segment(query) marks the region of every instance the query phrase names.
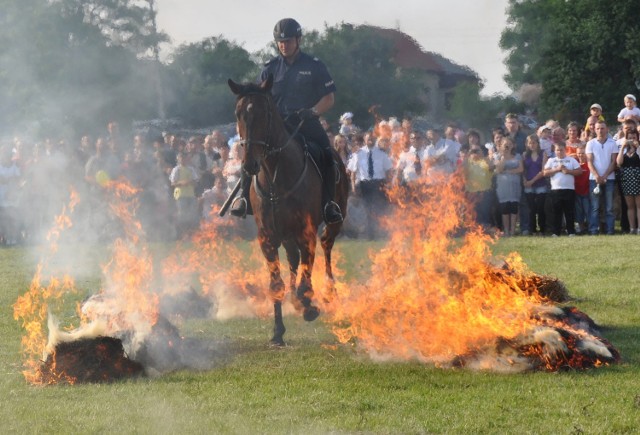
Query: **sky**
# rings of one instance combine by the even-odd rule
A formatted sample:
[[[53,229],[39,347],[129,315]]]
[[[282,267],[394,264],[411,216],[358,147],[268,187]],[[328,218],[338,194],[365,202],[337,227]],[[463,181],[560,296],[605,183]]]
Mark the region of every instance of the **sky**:
[[[220,35],[241,45],[250,52],[264,48],[271,41],[274,24],[281,18],[292,17],[301,23],[303,30],[319,30],[341,23],[362,24],[398,29],[412,37],[427,51],[436,52],[459,64],[468,66],[476,72],[485,83],[483,95],[511,93],[502,77],[507,73],[504,64],[505,53],[499,48],[500,35],[506,24],[505,11],[509,0],[397,0],[393,1],[353,0],[244,0],[229,1],[211,0],[156,0],[158,27],[172,38],[172,46],[199,41],[207,37]]]

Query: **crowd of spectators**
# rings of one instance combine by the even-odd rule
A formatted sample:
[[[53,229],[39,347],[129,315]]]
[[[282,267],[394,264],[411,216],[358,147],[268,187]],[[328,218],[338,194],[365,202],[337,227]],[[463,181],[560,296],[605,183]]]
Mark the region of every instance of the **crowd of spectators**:
[[[465,193],[473,209],[472,217],[490,233],[499,232],[505,236],[538,235],[615,234],[618,220],[620,232],[638,234],[640,211],[640,158],[638,153],[640,114],[633,95],[626,95],[624,107],[610,132],[599,104],[593,104],[585,122],[570,122],[565,129],[551,119],[535,131],[525,134],[515,114],[506,114],[503,125],[492,129],[486,144],[479,129],[471,128],[465,131],[451,122],[442,129],[431,128],[424,130],[414,128],[410,119],[377,120],[375,125],[362,129],[357,126],[352,113],[342,114],[336,135],[327,121],[322,122],[333,145],[349,174],[351,191],[344,230],[347,237],[380,237],[379,218],[390,206],[384,187],[446,180],[455,174],[462,175]],[[77,213],[80,224],[98,240],[114,226],[105,198],[108,182],[123,177],[140,192],[138,216],[151,240],[172,240],[190,234],[204,221],[218,218],[211,208],[223,203],[239,178],[243,149],[237,143],[237,136],[227,137],[219,129],[205,135],[185,137],[169,132],[153,137],[141,134],[125,140],[116,123],[109,123],[105,136],[94,138],[85,135],[77,144],[49,139],[34,144],[19,138],[0,148],[0,244],[11,245],[33,241],[48,229],[54,217],[68,200],[70,185],[79,192],[82,200]],[[251,219],[239,220],[233,219],[244,236],[252,236]]]
[[[441,182],[456,173],[461,174],[468,199],[473,208],[472,217],[489,232],[502,234],[507,237],[519,235],[574,236],[578,234],[640,234],[640,157],[639,153],[640,115],[635,96],[630,94],[624,97],[624,107],[614,122],[607,124],[599,104],[592,105],[584,123],[572,121],[563,129],[556,120],[549,120],[533,132],[525,133],[515,114],[506,114],[503,125],[492,129],[490,138],[484,145],[480,131],[474,128],[464,130],[450,122],[442,131],[435,129],[420,130],[412,127],[410,118],[400,122],[395,118],[380,121],[371,129],[363,133],[355,126],[350,112],[342,116],[340,133],[333,137],[334,147],[346,165],[351,177],[352,191],[345,230],[370,238],[377,237],[376,219],[388,205],[380,191],[393,183],[409,186],[416,182],[429,183]],[[354,214],[361,220],[353,226]]]

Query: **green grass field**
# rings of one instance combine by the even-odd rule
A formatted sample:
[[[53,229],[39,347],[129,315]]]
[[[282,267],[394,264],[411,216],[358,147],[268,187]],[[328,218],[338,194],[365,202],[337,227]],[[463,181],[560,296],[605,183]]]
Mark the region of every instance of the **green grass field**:
[[[604,327],[604,335],[622,352],[620,365],[582,372],[503,374],[439,369],[414,362],[400,363],[375,363],[351,345],[340,346],[321,320],[309,324],[296,317],[286,317],[288,347],[274,350],[266,345],[271,335],[272,320],[190,321],[183,325],[182,333],[190,337],[213,340],[222,343],[225,351],[214,369],[198,372],[185,371],[113,384],[39,387],[28,385],[22,376],[19,344],[22,330],[13,317],[12,303],[28,288],[37,260],[23,248],[0,249],[1,288],[0,299],[0,395],[4,398],[0,412],[1,433],[337,433],[640,433],[640,237],[626,236],[572,238],[514,238],[501,241],[491,248],[496,256],[518,250],[532,271],[561,278],[576,299],[573,303]],[[341,240],[338,245],[345,258],[344,268],[350,277],[366,276],[366,250],[378,246],[371,243]],[[87,248],[86,259],[87,276],[77,282],[80,287],[89,288],[99,283],[101,252]]]

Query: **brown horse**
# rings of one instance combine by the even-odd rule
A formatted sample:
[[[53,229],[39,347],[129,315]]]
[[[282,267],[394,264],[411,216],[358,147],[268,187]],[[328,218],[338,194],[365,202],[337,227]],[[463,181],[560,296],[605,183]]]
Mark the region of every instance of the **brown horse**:
[[[303,316],[306,321],[313,321],[319,316],[319,310],[313,303],[312,271],[314,262],[318,228],[322,222],[322,177],[305,144],[289,134],[271,96],[273,81],[271,76],[260,84],[238,84],[229,79],[228,85],[237,97],[235,112],[241,143],[245,150],[241,169],[253,177],[250,200],[258,230],[258,239],[270,273],[270,289],[274,302],[275,323],[272,344],[284,345],[285,328],[282,317],[282,303],[285,292],[285,286],[280,274],[279,247],[284,246],[289,264],[292,299],[297,308],[303,308]],[[320,238],[325,258],[325,271],[329,282],[333,282],[331,262],[331,252],[342,223],[325,225]],[[334,152],[338,173],[335,200],[345,214],[348,194],[348,179],[343,163]],[[297,286],[297,273],[300,263],[302,268],[300,282]]]

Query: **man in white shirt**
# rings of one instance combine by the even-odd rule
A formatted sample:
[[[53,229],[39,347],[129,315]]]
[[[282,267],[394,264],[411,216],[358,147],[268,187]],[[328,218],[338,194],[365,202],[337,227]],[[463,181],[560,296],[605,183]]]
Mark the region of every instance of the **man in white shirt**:
[[[455,130],[453,126],[448,126],[445,132],[445,138],[441,139],[435,130],[429,130],[428,133],[431,143],[425,148],[424,155],[424,163],[427,168],[427,179],[444,175],[451,174],[455,171],[458,157],[461,146],[455,139]]]
[[[424,150],[422,137],[418,131],[412,131],[408,136],[408,141],[404,136],[403,143],[404,147],[402,152],[399,154],[396,165],[396,176],[399,183],[403,185],[408,185],[420,178],[422,171],[422,162]]]
[[[365,204],[367,211],[368,219],[367,232],[370,239],[374,238],[376,221],[378,216],[384,209],[387,202],[384,190],[385,183],[389,180],[393,169],[393,164],[386,153],[374,145],[376,140],[371,133],[367,133],[364,137],[365,146],[361,147],[357,152],[352,155],[348,163],[347,168],[351,175],[352,190],[354,195],[361,196]]]
[[[589,170],[591,210],[589,222],[589,232],[592,236],[598,234],[599,228],[599,216],[600,200],[604,195],[605,207],[605,212],[606,232],[610,235],[614,235],[614,229],[615,217],[613,211],[613,196],[615,185],[615,160],[618,152],[618,148],[616,144],[608,135],[608,129],[605,121],[598,121],[595,126],[596,134],[596,138],[592,139],[587,143],[586,148],[587,159]]]

